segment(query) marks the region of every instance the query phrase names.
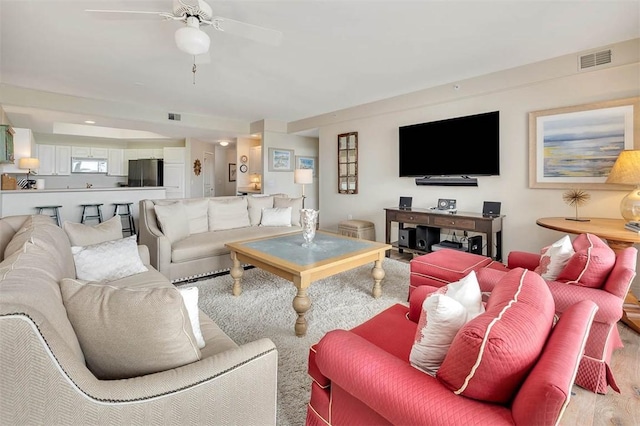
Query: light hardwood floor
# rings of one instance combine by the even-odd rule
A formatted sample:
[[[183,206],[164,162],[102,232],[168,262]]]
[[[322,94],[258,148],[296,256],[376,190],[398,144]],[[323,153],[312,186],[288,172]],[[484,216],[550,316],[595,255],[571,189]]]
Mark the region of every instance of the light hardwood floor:
[[[610,388],[607,394],[603,395],[593,393],[574,384],[570,402],[561,420],[560,425],[571,426],[575,425],[584,426],[640,426],[640,334],[636,333],[624,324],[618,321],[618,328],[625,348],[613,352],[611,368],[621,393],[619,394]],[[391,258],[407,262],[413,257],[408,253],[400,254],[393,249]]]

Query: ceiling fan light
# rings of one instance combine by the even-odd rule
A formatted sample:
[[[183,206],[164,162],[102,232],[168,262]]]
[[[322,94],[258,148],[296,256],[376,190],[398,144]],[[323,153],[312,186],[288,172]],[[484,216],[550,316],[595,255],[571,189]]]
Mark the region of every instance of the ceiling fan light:
[[[198,28],[195,28],[190,26],[186,26],[179,29],[175,32],[175,41],[178,48],[182,51],[191,55],[199,55],[205,53],[209,50],[210,42],[209,36],[203,31]]]

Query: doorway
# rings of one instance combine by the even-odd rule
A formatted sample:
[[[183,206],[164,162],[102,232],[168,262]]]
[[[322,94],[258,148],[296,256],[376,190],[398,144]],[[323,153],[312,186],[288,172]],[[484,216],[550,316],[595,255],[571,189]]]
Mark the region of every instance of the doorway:
[[[205,151],[203,155],[204,159],[203,160],[203,197],[211,197],[215,196],[215,153]]]

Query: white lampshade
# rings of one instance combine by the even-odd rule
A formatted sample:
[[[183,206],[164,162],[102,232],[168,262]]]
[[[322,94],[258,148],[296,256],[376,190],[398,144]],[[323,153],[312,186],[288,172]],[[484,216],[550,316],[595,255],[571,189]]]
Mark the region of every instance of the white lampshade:
[[[21,169],[27,169],[29,170],[38,168],[40,164],[38,159],[36,158],[24,157],[19,159],[18,166]]]
[[[175,32],[175,41],[178,48],[182,51],[192,55],[199,55],[205,53],[209,50],[210,42],[209,36],[199,28],[199,22],[197,18],[193,17],[187,18],[186,26],[179,29]]]
[[[311,169],[295,169],[294,174],[294,183],[299,184],[309,184],[313,183],[313,170]]]
[[[627,221],[640,221],[640,150],[623,150],[620,154],[613,167],[607,179],[606,183],[611,183],[631,185],[637,186],[632,191],[623,198],[620,205],[621,214]]]

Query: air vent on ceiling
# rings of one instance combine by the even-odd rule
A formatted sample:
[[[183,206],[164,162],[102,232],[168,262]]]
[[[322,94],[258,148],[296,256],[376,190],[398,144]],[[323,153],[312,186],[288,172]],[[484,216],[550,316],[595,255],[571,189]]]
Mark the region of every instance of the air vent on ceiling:
[[[603,65],[608,64],[612,62],[612,50],[610,49],[605,50],[583,55],[579,57],[579,70],[583,70],[594,67]]]
[[[177,121],[181,121],[181,115],[177,113],[168,113],[168,119],[170,120]]]

